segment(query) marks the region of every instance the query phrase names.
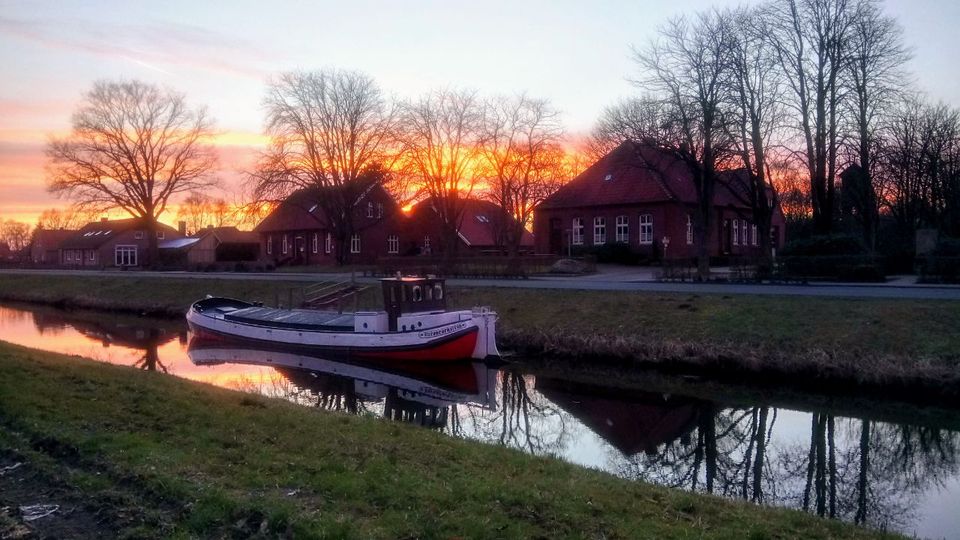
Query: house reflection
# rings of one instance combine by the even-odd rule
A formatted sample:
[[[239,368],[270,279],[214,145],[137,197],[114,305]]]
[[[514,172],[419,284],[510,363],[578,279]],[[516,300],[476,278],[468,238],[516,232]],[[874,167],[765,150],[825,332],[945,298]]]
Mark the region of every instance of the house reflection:
[[[35,311],[33,315],[34,326],[41,335],[64,328],[72,328],[90,340],[98,342],[105,348],[115,346],[142,351],[143,355],[133,364],[143,370],[167,372],[167,367],[160,361],[158,351],[159,347],[178,338],[183,332],[179,325],[168,328],[158,325],[156,320],[139,321],[135,318],[106,316],[98,313],[82,312],[71,313],[56,311]]]
[[[236,364],[271,366],[290,385],[285,391],[288,398],[320,408],[357,414],[378,412],[386,418],[436,429],[447,427],[451,407],[457,404],[466,404],[490,410],[496,409],[495,385],[497,371],[481,363],[462,362],[452,363],[378,363],[374,361],[359,363],[342,359],[321,358],[307,353],[254,348],[222,342],[211,342],[196,336],[189,343],[188,354],[192,362],[199,365]]]

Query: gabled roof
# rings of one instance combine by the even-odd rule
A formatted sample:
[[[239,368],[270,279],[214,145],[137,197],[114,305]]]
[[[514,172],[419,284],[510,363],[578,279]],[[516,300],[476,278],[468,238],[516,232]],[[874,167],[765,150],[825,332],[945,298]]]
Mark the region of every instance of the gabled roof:
[[[295,230],[307,230],[327,227],[327,222],[323,207],[320,203],[326,192],[333,191],[333,187],[314,187],[300,189],[294,192],[282,202],[262,221],[254,228],[254,232],[259,233]],[[354,208],[360,209],[359,204],[372,190],[378,187],[383,190],[381,183],[375,181],[366,181],[367,183],[356,186],[359,194],[353,204]]]
[[[120,234],[133,229],[146,229],[143,220],[138,218],[128,218],[119,220],[97,221],[89,223],[61,242],[60,249],[95,249]],[[167,235],[179,236],[178,230],[158,222],[158,230],[162,231]]]
[[[38,229],[34,231],[30,245],[40,244],[44,250],[55,250],[59,248],[62,242],[79,231],[72,229]]]
[[[459,232],[462,241],[469,246],[492,246],[497,244],[496,234],[501,222],[505,217],[499,206],[490,202],[472,198],[465,201]],[[431,198],[420,202],[412,208],[409,216],[413,219],[440,219]],[[521,246],[533,246],[533,236],[528,231],[524,231],[521,241]]]
[[[540,209],[574,208],[674,201],[685,204],[696,204],[697,196],[691,173],[685,164],[667,152],[652,145],[633,142],[628,140],[618,146],[560,189],[540,205]],[[744,206],[750,203],[743,170],[718,172],[714,203],[718,206]]]
[[[240,231],[236,226],[225,226],[221,227],[213,227],[201,230],[197,235],[198,239],[213,234],[221,244],[259,244],[259,237],[257,233],[252,231]]]

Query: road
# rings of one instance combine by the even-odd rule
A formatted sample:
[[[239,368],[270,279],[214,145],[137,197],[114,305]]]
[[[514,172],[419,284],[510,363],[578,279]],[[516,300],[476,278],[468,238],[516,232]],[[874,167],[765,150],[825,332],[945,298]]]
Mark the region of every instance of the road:
[[[659,282],[654,280],[649,269],[605,268],[595,275],[571,277],[546,276],[527,279],[447,279],[448,284],[455,286],[484,287],[505,287],[537,289],[629,291],[700,294],[796,296],[960,300],[960,285],[917,285],[904,278],[894,279],[882,284],[855,284],[823,283],[804,285],[762,284],[690,283]],[[167,277],[171,278],[298,281],[339,281],[352,279],[350,273],[211,273],[138,271],[132,272],[78,270],[36,270],[0,269],[0,274],[67,276],[110,275],[118,278],[137,277]],[[376,278],[357,277],[357,282],[374,283]]]

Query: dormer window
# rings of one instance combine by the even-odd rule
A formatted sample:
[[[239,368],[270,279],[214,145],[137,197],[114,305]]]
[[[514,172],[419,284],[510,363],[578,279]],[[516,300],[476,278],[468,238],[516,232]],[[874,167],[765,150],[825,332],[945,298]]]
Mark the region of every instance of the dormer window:
[[[165,238],[165,234],[164,231],[160,230],[161,231],[157,231],[156,234],[157,239],[162,240]]]
[[[140,240],[144,238],[144,232],[139,230],[137,231],[135,231],[134,237],[136,240]]]

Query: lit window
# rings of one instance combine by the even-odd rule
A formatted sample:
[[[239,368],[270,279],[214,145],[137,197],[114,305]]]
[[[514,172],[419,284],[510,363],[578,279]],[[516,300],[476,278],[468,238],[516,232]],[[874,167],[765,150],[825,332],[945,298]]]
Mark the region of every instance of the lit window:
[[[115,266],[137,266],[137,247],[133,245],[117,245],[115,248]]]
[[[312,249],[312,253],[316,254],[318,253],[319,245],[319,237],[318,233],[313,233],[312,238],[312,243],[311,247]]]
[[[584,225],[583,218],[573,218],[572,233],[572,244],[577,245],[582,245],[584,242]]]
[[[593,241],[594,245],[600,245],[606,243],[606,239],[605,218],[601,216],[602,217],[595,217],[594,222],[594,239]]]
[[[617,216],[616,221],[616,242],[621,243],[629,243],[629,221],[627,216]]]
[[[387,239],[388,254],[397,254],[399,251],[399,239],[397,235],[389,235]]]
[[[644,214],[640,216],[640,235],[639,242],[642,244],[653,244],[653,219],[651,214]]]
[[[738,246],[740,241],[739,230],[740,232],[739,224],[739,220],[735,218],[732,222],[732,243],[734,246]]]
[[[356,254],[361,253],[361,242],[359,234],[354,234],[351,238],[351,253]]]
[[[692,217],[688,213],[686,223],[686,240],[688,245],[692,245],[694,242],[694,235]]]
[[[373,218],[374,216],[374,206],[373,202],[368,202],[367,209],[367,217],[369,218]]]

